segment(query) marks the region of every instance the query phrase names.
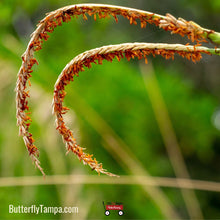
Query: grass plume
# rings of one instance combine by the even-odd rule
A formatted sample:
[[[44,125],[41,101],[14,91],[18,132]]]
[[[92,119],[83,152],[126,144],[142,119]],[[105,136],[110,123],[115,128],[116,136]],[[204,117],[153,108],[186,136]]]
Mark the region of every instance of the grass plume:
[[[100,65],[104,59],[110,61],[115,57],[119,60],[125,56],[129,60],[135,57],[139,59],[143,58],[147,61],[146,57],[150,54],[154,55],[161,55],[167,58],[173,58],[175,53],[197,62],[201,57],[201,53],[214,54],[219,55],[219,48],[212,49],[198,46],[199,43],[209,40],[216,45],[220,45],[220,34],[212,30],[205,29],[193,22],[182,19],[177,19],[168,13],[165,17],[151,12],[118,6],[99,4],[78,4],[64,7],[49,13],[44,19],[40,21],[36,29],[31,36],[31,38],[26,50],[22,56],[22,64],[18,73],[17,83],[15,88],[16,94],[16,110],[17,124],[19,127],[19,133],[23,138],[26,147],[36,167],[45,175],[38,159],[39,154],[39,150],[34,144],[34,139],[29,129],[31,124],[30,111],[28,103],[29,93],[27,89],[27,82],[30,86],[30,78],[33,71],[32,66],[38,63],[34,55],[35,52],[42,49],[42,43],[50,38],[48,33],[52,33],[57,26],[61,26],[63,22],[67,22],[81,15],[86,21],[88,16],[93,16],[95,20],[98,16],[100,19],[113,17],[117,23],[119,15],[128,19],[129,23],[136,25],[139,21],[141,28],[145,28],[148,22],[174,34],[186,35],[192,41],[196,41],[198,45],[194,46],[161,44],[124,44],[116,46],[109,46],[100,48],[93,50],[94,54],[90,54],[90,56],[71,66],[69,76],[66,71],[58,86],[55,95],[56,99],[54,103],[54,109],[55,115],[59,113],[58,122],[58,129],[67,145],[67,149],[72,151],[85,163],[89,165],[93,169],[100,173],[104,173],[109,175],[113,175],[102,168],[102,165],[90,156],[84,153],[82,148],[77,145],[71,131],[66,127],[63,121],[62,116],[68,109],[57,104],[61,102],[65,96],[64,86],[74,75],[83,70],[83,66],[90,67],[92,63],[97,61]],[[107,51],[104,54],[103,50]],[[66,76],[71,77],[66,79]],[[81,56],[80,54],[77,58]]]

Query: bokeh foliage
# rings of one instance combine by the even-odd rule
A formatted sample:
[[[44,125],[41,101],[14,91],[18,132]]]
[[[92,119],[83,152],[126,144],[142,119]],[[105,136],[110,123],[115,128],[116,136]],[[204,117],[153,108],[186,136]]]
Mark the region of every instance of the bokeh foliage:
[[[71,110],[66,117],[80,144],[95,155],[98,161],[103,162],[103,166],[112,172],[121,175],[130,173],[128,169],[117,160],[103,146],[102,134],[96,132],[93,125],[85,118],[92,116],[88,106],[92,107],[99,116],[103,118],[124,141],[152,176],[176,177],[169,160],[148,94],[145,87],[138,60],[128,62],[123,59],[120,63],[116,61],[112,63],[104,62],[102,66],[96,66],[82,73],[67,89],[66,104]],[[72,155],[65,156],[65,150],[61,139],[55,129],[54,118],[51,114],[51,105],[54,84],[58,75],[67,63],[76,55],[86,50],[109,44],[128,42],[146,42],[187,43],[185,38],[177,37],[149,25],[142,31],[139,26],[130,26],[125,19],[120,18],[117,25],[114,20],[92,20],[84,21],[81,17],[56,29],[47,42],[43,44],[43,50],[36,53],[39,61],[39,66],[35,67],[33,72],[30,103],[32,112],[33,123],[31,128],[40,151],[40,159],[47,175],[78,173],[82,174],[97,175],[84,166]],[[158,57],[150,59],[163,97],[171,119],[185,161],[192,179],[219,181],[220,133],[215,125],[219,123],[215,117],[219,111],[220,88],[219,61],[218,57],[205,56],[200,63],[195,64],[177,57],[174,61],[168,61]],[[9,177],[39,175],[38,171],[32,166],[22,140],[18,135],[15,114],[15,96],[14,89],[16,81],[16,76],[21,63],[21,56],[27,45],[30,35],[38,21],[43,18],[45,13],[60,7],[73,3],[80,3],[89,1],[54,1],[2,0],[0,4],[0,117],[0,171],[2,177]],[[8,204],[21,205],[43,204],[47,206],[76,206],[83,207],[87,212],[86,219],[105,218],[103,212],[102,201],[122,201],[127,210],[124,218],[146,219],[163,218],[159,210],[143,192],[139,186],[92,185],[88,184],[77,186],[42,186],[10,187],[0,188],[0,217],[18,219],[24,218],[43,219],[44,215],[8,215]],[[218,23],[220,7],[218,0],[209,1],[185,0],[181,2],[171,0],[149,1],[140,0],[134,1],[120,0],[108,1],[100,0],[95,3],[117,4],[130,7],[134,7],[163,14],[168,12],[189,20],[193,20],[203,26],[220,31],[219,21]],[[219,193],[201,192],[196,193],[205,218],[215,219],[220,218],[220,202]],[[165,193],[175,206],[182,217],[189,218],[180,192],[176,189],[164,189]],[[46,218],[69,218],[69,216],[55,216],[47,214]],[[113,213],[110,217],[117,218],[117,214]],[[82,99],[86,104],[80,105]]]

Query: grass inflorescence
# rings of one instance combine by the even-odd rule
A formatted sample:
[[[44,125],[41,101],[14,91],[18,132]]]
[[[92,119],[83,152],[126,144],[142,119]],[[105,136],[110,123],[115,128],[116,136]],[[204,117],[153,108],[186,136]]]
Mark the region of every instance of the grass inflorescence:
[[[104,173],[108,175],[115,176],[102,168],[102,164],[98,163],[96,159],[91,155],[84,153],[83,149],[76,142],[70,129],[66,128],[62,115],[66,113],[68,109],[62,105],[65,94],[65,86],[72,80],[74,75],[76,75],[86,67],[90,68],[92,63],[102,64],[103,60],[111,61],[115,58],[120,61],[122,58],[126,57],[128,61],[136,57],[140,59],[144,58],[147,64],[147,55],[161,55],[167,59],[174,58],[174,54],[178,54],[183,57],[190,59],[195,62],[201,59],[201,53],[214,54],[219,54],[219,49],[212,50],[204,47],[200,47],[199,43],[209,40],[214,43],[218,42],[219,33],[201,27],[197,24],[191,21],[186,21],[181,18],[176,18],[169,14],[164,16],[153,13],[135,9],[117,6],[100,4],[78,4],[64,7],[49,13],[44,19],[40,21],[36,29],[33,33],[27,48],[22,57],[22,64],[18,74],[16,89],[17,124],[19,127],[19,133],[23,138],[28,151],[35,165],[39,168],[43,175],[45,175],[38,159],[39,154],[39,150],[34,144],[34,138],[29,130],[31,122],[30,111],[28,104],[29,92],[27,89],[27,83],[31,86],[30,79],[33,65],[39,64],[34,56],[35,52],[42,49],[43,42],[48,40],[49,36],[57,26],[61,26],[63,22],[68,22],[73,18],[78,18],[81,14],[86,21],[88,16],[94,16],[93,20],[113,17],[118,23],[118,16],[122,16],[130,21],[128,22],[135,25],[140,23],[141,28],[145,28],[148,22],[174,34],[186,35],[192,42],[196,41],[198,45],[192,46],[183,45],[155,44],[139,43],[124,44],[99,48],[82,54],[84,58],[70,64],[68,70],[64,69],[56,84],[54,94],[54,102],[53,109],[57,119],[57,128],[67,146],[67,152],[71,151],[77,155],[79,159],[99,173]],[[77,56],[79,59],[82,55]]]

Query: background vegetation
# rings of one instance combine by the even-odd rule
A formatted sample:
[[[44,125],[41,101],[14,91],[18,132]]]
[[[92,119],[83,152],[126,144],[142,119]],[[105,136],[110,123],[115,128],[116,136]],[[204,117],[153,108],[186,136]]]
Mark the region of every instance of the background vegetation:
[[[103,162],[103,166],[111,172],[121,175],[129,175],[131,179],[134,174],[127,166],[126,157],[122,163],[113,151],[107,151],[114,130],[115,139],[120,146],[120,138],[133,153],[137,160],[152,176],[171,177],[176,177],[167,152],[165,137],[161,132],[160,116],[155,109],[161,105],[156,97],[160,96],[164,104],[161,114],[165,111],[169,112],[167,120],[171,120],[171,124],[186,165],[191,178],[203,180],[220,182],[220,168],[219,164],[220,154],[220,76],[219,72],[220,66],[219,57],[205,56],[200,63],[195,64],[189,61],[178,57],[173,61],[157,57],[151,60],[150,64],[143,70],[137,60],[129,62],[122,60],[119,64],[116,60],[112,64],[106,62],[82,73],[67,89],[66,105],[72,109],[66,116],[69,124],[82,147],[87,147],[87,151],[94,154],[98,161]],[[77,217],[68,215],[29,215],[21,214],[9,215],[8,210],[8,204],[31,206],[33,204],[43,204],[47,206],[79,206],[80,219],[105,219],[102,201],[109,202],[121,201],[125,207],[125,219],[161,219],[165,218],[160,210],[144,192],[143,188],[138,185],[132,185],[98,184],[99,176],[81,163],[71,154],[65,157],[65,150],[62,141],[55,128],[54,118],[51,114],[51,103],[53,95],[53,87],[57,77],[66,64],[76,55],[86,50],[105,45],[128,42],[150,42],[187,43],[187,39],[172,35],[149,24],[146,29],[142,29],[138,26],[130,26],[126,19],[120,18],[117,25],[113,19],[83,21],[82,17],[56,29],[47,42],[43,44],[43,50],[36,53],[40,65],[35,67],[33,72],[30,102],[33,122],[31,128],[40,151],[40,160],[47,175],[81,174],[92,175],[96,177],[97,184],[59,185],[43,186],[45,185],[0,187],[0,219],[14,218],[55,219]],[[0,137],[0,177],[34,176],[42,174],[32,166],[23,142],[22,138],[18,137],[15,114],[15,95],[14,90],[17,73],[21,64],[21,56],[38,21],[44,17],[45,13],[66,5],[91,1],[41,0],[2,0],[0,4]],[[220,30],[219,22],[220,2],[216,0],[209,1],[187,0],[178,1],[170,0],[147,1],[141,0],[130,1],[126,0],[100,0],[95,2],[132,7],[163,14],[170,13],[177,17],[182,17],[188,20],[192,20],[209,29]],[[220,219],[220,201],[218,192],[198,191],[196,193],[204,218],[215,219]],[[162,190],[171,202],[182,218],[190,218],[183,198],[179,189],[163,187]],[[119,218],[116,212],[107,218]],[[105,135],[110,135],[110,141],[106,142]]]

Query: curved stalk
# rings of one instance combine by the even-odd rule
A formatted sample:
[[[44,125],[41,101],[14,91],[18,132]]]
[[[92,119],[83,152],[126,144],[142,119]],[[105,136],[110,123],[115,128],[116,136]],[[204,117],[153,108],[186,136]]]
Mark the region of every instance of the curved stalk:
[[[144,58],[147,64],[147,56],[151,54],[154,56],[157,55],[161,55],[167,59],[171,58],[174,59],[174,55],[177,54],[188,59],[191,59],[194,63],[202,58],[201,53],[208,53],[206,47],[185,46],[180,44],[168,44],[146,43],[124,43],[126,44],[111,45],[102,47],[87,51],[77,56],[72,60],[68,63],[59,76],[55,84],[54,92],[53,107],[53,113],[56,117],[56,122],[57,128],[59,132],[62,136],[68,152],[71,151],[78,156],[78,158],[95,170],[99,173],[104,173],[112,176],[113,174],[107,172],[102,168],[102,164],[99,164],[96,160],[92,158],[93,155],[86,154],[81,147],[77,144],[72,132],[66,125],[63,116],[69,109],[63,106],[63,102],[66,95],[65,86],[69,84],[73,79],[74,76],[79,76],[79,72],[84,71],[84,67],[92,68],[91,63],[102,64],[103,60],[111,61],[116,57],[119,62],[122,58],[126,57],[128,61],[136,57],[140,59]]]
[[[29,95],[27,89],[27,84],[31,76],[33,65],[38,64],[34,56],[35,51],[42,49],[42,43],[47,40],[49,36],[48,33],[53,32],[56,27],[62,25],[62,22],[69,22],[73,16],[77,18],[81,14],[86,21],[87,15],[94,16],[95,21],[97,17],[102,18],[106,18],[112,16],[117,23],[118,19],[117,16],[122,16],[129,20],[130,24],[137,24],[138,19],[142,28],[146,27],[147,23],[154,24],[165,30],[170,31],[175,34],[186,35],[193,41],[202,42],[207,40],[211,40],[211,42],[218,44],[220,40],[220,34],[212,30],[205,29],[194,23],[180,18],[177,19],[169,14],[164,16],[150,12],[125,7],[101,4],[80,4],[76,5],[72,5],[64,7],[49,13],[47,15],[44,19],[40,21],[37,28],[33,33],[27,48],[22,57],[22,64],[18,74],[17,84],[15,89],[16,93],[16,110],[17,124],[19,127],[19,133],[23,138],[24,142],[33,161],[43,174],[45,175],[42,168],[40,167],[40,163],[37,158],[39,154],[38,148],[34,144],[34,140],[31,133],[28,131],[31,123],[31,119],[29,115],[29,110],[28,101]],[[219,55],[219,49],[200,48],[201,47],[194,46],[194,51],[198,51],[191,55],[187,53],[186,57],[192,58],[193,61],[197,59],[197,55],[200,56],[199,49],[205,53]],[[187,51],[191,47],[185,47],[185,50],[182,50],[182,56],[186,49]],[[166,54],[167,58],[171,55],[170,54]]]

